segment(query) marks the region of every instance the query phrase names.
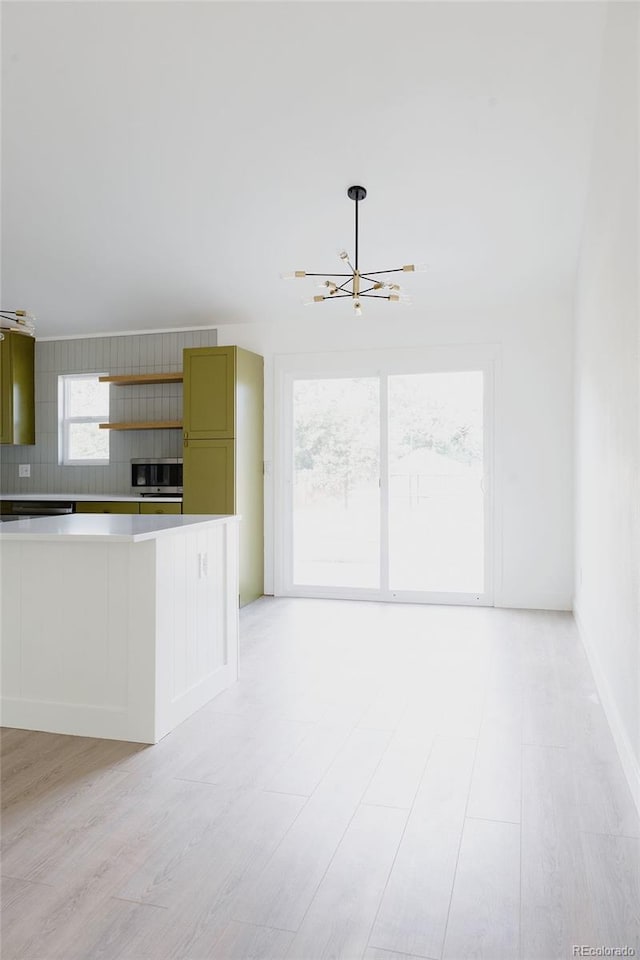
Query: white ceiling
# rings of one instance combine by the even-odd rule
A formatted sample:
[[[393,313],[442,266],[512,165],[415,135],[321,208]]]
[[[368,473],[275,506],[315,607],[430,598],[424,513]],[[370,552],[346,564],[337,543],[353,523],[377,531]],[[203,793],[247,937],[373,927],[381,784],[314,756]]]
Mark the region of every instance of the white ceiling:
[[[39,336],[291,318],[301,315],[301,296],[314,291],[312,281],[281,282],[282,270],[339,270],[336,251],[353,247],[353,205],[344,192],[350,183],[365,184],[370,194],[361,207],[361,266],[370,270],[425,260],[430,272],[406,280],[415,302],[426,310],[514,304],[536,298],[572,294],[591,148],[604,10],[602,3],[311,3],[17,3],[3,3],[3,307],[27,306],[37,314]],[[345,303],[320,306],[319,310],[350,310]]]

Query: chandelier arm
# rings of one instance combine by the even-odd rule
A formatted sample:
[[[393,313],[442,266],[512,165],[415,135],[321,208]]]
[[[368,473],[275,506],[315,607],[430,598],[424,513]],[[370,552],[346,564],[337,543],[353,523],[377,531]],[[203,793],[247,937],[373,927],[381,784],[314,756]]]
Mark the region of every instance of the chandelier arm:
[[[350,293],[343,293],[341,294],[335,294],[325,297],[325,299],[329,300],[333,300],[348,297],[348,298],[352,298],[352,294]]]
[[[337,273],[333,272],[327,273],[311,273],[305,271],[305,276],[326,277],[346,277],[350,278],[354,275],[351,273]]]
[[[364,293],[360,295],[368,298],[381,299],[390,300],[390,296],[384,295],[374,294],[368,293]]]
[[[404,268],[401,267],[387,270],[369,271],[366,273],[361,273],[361,277],[368,280],[370,276],[372,276],[397,272],[404,272]]]
[[[365,288],[362,292],[361,290],[361,295],[366,295],[372,290],[376,288],[376,284],[371,284],[373,285],[367,288]]]
[[[338,286],[338,290],[342,290],[353,280],[353,276],[352,276],[342,284]]]

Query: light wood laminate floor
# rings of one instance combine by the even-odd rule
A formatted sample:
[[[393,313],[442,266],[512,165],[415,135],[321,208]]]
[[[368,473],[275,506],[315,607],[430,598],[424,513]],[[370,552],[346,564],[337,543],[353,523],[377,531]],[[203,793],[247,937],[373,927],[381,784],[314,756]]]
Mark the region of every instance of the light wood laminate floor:
[[[570,614],[331,601],[263,599],[243,611],[241,681],[153,747],[12,730],[3,734],[2,960],[166,960],[322,960],[383,960],[493,958],[501,960],[553,960],[573,957],[572,945],[640,948],[640,824]]]

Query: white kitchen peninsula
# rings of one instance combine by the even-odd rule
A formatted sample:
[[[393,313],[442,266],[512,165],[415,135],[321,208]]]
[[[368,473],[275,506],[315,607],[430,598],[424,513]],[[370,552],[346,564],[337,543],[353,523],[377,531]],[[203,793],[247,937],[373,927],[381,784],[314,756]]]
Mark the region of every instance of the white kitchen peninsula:
[[[238,519],[230,516],[74,514],[5,523],[0,530],[2,662],[1,723],[5,726],[86,736],[154,743],[238,678]]]

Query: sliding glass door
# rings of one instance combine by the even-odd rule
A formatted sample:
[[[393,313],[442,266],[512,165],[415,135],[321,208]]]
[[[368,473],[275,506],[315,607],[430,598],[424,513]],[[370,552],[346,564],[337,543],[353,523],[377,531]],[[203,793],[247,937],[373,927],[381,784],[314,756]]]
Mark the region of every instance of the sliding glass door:
[[[429,593],[484,594],[483,401],[483,374],[478,371],[393,375],[388,378],[388,442],[389,586],[390,590]]]
[[[298,586],[378,589],[380,585],[380,535],[379,512],[380,439],[379,382],[377,378],[295,379],[293,386],[292,570],[292,582]]]
[[[492,366],[486,363],[465,369],[429,369],[412,359],[405,367],[397,361],[386,370],[349,370],[343,359],[340,370],[290,371],[283,377],[284,469],[280,593],[289,595],[491,604],[491,508],[489,463],[491,428]]]

